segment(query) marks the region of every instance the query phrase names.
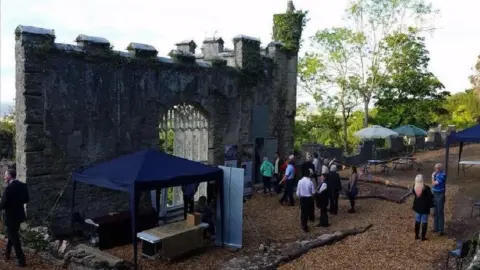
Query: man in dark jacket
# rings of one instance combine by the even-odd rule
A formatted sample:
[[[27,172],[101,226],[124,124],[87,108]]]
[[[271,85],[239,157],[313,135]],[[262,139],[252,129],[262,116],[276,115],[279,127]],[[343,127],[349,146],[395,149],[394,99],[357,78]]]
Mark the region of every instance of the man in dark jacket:
[[[11,252],[13,246],[17,259],[17,265],[20,267],[26,267],[26,260],[21,245],[19,232],[20,224],[26,220],[26,216],[24,208],[24,205],[29,202],[29,195],[27,185],[21,182],[16,179],[16,171],[13,169],[8,169],[5,173],[4,178],[5,182],[5,186],[0,203],[0,209],[5,211],[4,220],[8,237],[7,246],[5,252],[5,258],[9,260]]]
[[[184,219],[188,218],[187,217],[187,213],[193,213],[194,209],[194,197],[198,189],[199,185],[199,183],[194,183],[196,184],[183,185],[182,188],[183,197],[184,205]]]
[[[330,205],[330,213],[334,215],[338,214],[338,205],[339,193],[342,188],[342,185],[340,177],[338,173],[337,172],[337,167],[334,163],[334,165],[331,165],[329,174],[328,178],[329,182],[329,189],[330,199],[329,197]]]

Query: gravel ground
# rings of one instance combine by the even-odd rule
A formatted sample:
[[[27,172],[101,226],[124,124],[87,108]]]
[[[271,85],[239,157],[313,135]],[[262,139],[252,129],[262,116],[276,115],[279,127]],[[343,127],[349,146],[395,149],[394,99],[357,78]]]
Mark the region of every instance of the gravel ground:
[[[51,265],[42,260],[41,257],[36,255],[25,252],[27,264],[27,268],[20,268],[15,266],[15,254],[13,250],[12,252],[12,259],[8,261],[5,261],[3,256],[0,259],[0,269],[5,270],[27,269],[38,270],[42,269],[43,270],[58,270],[63,269],[60,267]],[[3,251],[6,245],[5,241],[1,239],[0,244],[0,249]]]
[[[441,237],[427,233],[428,241],[423,242],[414,239],[413,222],[413,214],[411,210],[411,197],[406,204],[398,204],[369,199],[358,203],[362,206],[360,215],[373,224],[372,228],[365,233],[350,237],[336,244],[313,250],[300,258],[281,267],[282,270],[293,269],[392,269],[435,269],[439,254],[444,254],[445,250],[454,246],[455,241],[451,240],[446,237]],[[445,219],[449,220],[451,216],[451,209],[447,206]],[[451,201],[451,191],[447,196],[447,200]],[[433,223],[431,218],[429,222],[430,230]],[[356,224],[355,217],[349,223]]]
[[[372,223],[373,227],[365,233],[350,237],[338,243],[313,250],[296,260],[281,267],[280,269],[420,269],[438,269],[439,259],[444,257],[446,250],[454,246],[455,241],[445,237],[439,237],[428,233],[429,240],[425,242],[415,241],[413,233],[413,214],[411,208],[412,200],[411,196],[404,205],[373,199],[357,200],[357,214],[348,214],[348,201],[340,199],[340,212],[338,216],[330,216],[331,227],[326,229],[311,226],[310,233],[304,233],[300,230],[299,213],[298,207],[279,206],[278,196],[266,196],[258,195],[244,204],[244,225],[243,250],[235,252],[227,249],[211,247],[200,253],[182,261],[171,263],[140,259],[141,269],[182,269],[216,269],[220,263],[233,257],[256,251],[261,243],[288,242],[342,229],[365,225]],[[420,153],[416,155],[420,164],[419,169],[414,171],[393,171],[389,179],[396,182],[408,185],[412,183],[415,175],[420,172],[428,177],[435,162],[443,162],[443,150]],[[446,220],[450,221],[452,217],[453,197],[460,194],[458,185],[468,192],[473,192],[464,186],[477,182],[473,180],[480,170],[473,169],[465,176],[451,176],[449,180],[456,184],[449,187],[447,195]],[[27,255],[29,269],[58,269],[42,262],[38,256]],[[130,261],[132,257],[131,245],[108,250],[112,254]],[[362,192],[390,194],[396,196],[401,195],[391,188],[381,189],[376,185],[372,188],[359,190]],[[464,159],[474,159],[480,151],[480,147],[467,145],[464,149]],[[17,269],[12,262],[6,263],[0,258],[0,269]],[[451,161],[456,161],[457,157],[456,149],[452,149]],[[449,169],[456,172],[456,164]],[[0,240],[0,248],[5,243]],[[430,219],[430,228],[433,223]],[[369,187],[367,183],[363,187]]]

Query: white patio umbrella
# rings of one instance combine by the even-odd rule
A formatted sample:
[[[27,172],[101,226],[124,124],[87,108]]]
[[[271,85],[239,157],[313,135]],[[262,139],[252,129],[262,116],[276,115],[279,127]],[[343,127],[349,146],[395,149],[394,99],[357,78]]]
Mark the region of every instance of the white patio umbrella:
[[[381,126],[375,125],[360,130],[354,133],[354,136],[358,137],[362,139],[384,139],[390,136],[396,136],[400,135],[398,133],[394,131]]]

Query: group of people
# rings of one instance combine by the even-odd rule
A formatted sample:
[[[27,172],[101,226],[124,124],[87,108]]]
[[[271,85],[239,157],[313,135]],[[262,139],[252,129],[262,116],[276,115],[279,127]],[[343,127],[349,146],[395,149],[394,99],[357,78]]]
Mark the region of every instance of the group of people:
[[[296,185],[296,194],[300,201],[301,219],[301,226],[304,231],[308,231],[308,220],[315,222],[315,206],[320,210],[320,217],[318,226],[325,227],[329,227],[328,212],[333,215],[338,215],[338,201],[340,193],[343,188],[337,169],[337,165],[335,159],[331,160],[319,158],[318,153],[313,153],[313,157],[308,153],[301,167],[301,174],[302,178],[296,184],[295,177],[295,157],[291,155],[287,157],[285,163],[282,163],[279,153],[276,153],[274,165],[265,157],[260,169],[263,178],[264,190],[265,196],[268,192],[272,196],[271,182],[272,180],[277,194],[281,194],[283,184],[285,189],[280,200],[281,204],[287,203],[291,206],[295,206],[294,191]],[[351,167],[351,174],[345,192],[349,199],[351,208],[348,213],[355,213],[355,199],[358,193],[357,183],[358,177],[356,167]]]
[[[439,163],[435,165],[431,178],[432,187],[431,188],[424,183],[424,178],[422,174],[418,174],[415,179],[414,187],[412,191],[414,195],[413,207],[412,208],[415,213],[415,239],[427,240],[426,235],[428,228],[428,220],[432,207],[434,210],[434,223],[433,232],[437,233],[442,237],[444,234],[444,213],[446,182],[446,175],[443,170],[443,165]]]
[[[313,159],[308,153],[301,167],[302,178],[296,184],[295,177],[295,158],[292,154],[286,158],[285,163],[281,161],[280,155],[276,153],[274,165],[265,157],[260,169],[263,178],[264,194],[272,194],[272,183],[277,194],[282,193],[282,186],[286,186],[280,200],[281,204],[287,203],[291,206],[295,206],[294,191],[296,185],[296,194],[299,199],[301,212],[301,226],[304,231],[308,231],[308,220],[315,222],[315,205],[321,213],[318,226],[329,227],[328,212],[333,215],[338,215],[338,201],[341,190],[343,189],[350,202],[349,213],[355,213],[355,200],[358,193],[357,183],[358,179],[357,167],[351,166],[350,176],[345,189],[342,185],[335,160],[320,159],[317,153],[313,153]],[[444,235],[444,214],[446,179],[442,164],[436,164],[431,177],[431,188],[424,183],[424,178],[422,174],[416,175],[414,187],[412,191],[414,195],[413,208],[415,215],[415,239],[425,240],[428,228],[428,219],[432,208],[433,209],[434,223],[433,232]]]

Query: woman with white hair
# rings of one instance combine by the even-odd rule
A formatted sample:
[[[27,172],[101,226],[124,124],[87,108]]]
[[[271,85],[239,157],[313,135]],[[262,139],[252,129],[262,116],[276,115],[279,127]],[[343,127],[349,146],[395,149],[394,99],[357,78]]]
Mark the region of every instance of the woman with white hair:
[[[433,205],[433,195],[429,186],[425,185],[424,182],[423,175],[418,174],[415,179],[414,187],[412,191],[414,195],[413,207],[412,208],[415,213],[415,239],[426,240],[426,234],[428,226],[428,218],[430,211],[430,209]],[[421,229],[421,238],[420,235],[420,227]]]

